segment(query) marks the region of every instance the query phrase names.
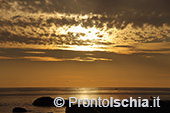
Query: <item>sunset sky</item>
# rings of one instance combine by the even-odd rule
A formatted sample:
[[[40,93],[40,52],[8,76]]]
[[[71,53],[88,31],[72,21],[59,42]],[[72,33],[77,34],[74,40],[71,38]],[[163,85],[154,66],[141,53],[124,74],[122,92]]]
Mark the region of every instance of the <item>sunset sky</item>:
[[[0,87],[170,87],[170,13],[169,0],[0,0]]]

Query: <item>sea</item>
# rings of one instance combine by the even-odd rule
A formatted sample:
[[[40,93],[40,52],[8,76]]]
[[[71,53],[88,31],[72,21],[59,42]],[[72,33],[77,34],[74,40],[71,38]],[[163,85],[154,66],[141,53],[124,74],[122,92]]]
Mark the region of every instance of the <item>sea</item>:
[[[29,112],[30,113],[65,113],[65,108],[49,107],[37,107],[32,105],[33,101],[38,98],[41,97],[45,97],[49,96],[53,98],[60,97],[64,97],[62,98],[67,99],[70,97],[75,97],[78,99],[98,99],[96,98],[100,97],[103,99],[110,99],[108,98],[112,97],[115,99],[127,99],[131,97],[138,99],[138,97],[140,97],[144,99],[150,99],[152,95],[152,97],[157,97],[159,96],[161,100],[170,100],[170,88],[124,88],[120,87],[122,88],[0,88],[0,113],[12,113],[12,109],[15,107],[21,107],[26,108]]]

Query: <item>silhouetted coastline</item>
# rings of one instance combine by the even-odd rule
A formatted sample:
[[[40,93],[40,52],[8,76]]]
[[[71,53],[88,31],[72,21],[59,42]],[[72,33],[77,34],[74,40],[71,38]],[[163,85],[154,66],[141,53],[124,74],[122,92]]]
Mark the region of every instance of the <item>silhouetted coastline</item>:
[[[134,113],[169,113],[170,111],[170,101],[166,100],[168,101],[160,101],[160,106],[162,107],[143,107],[145,108],[139,107],[121,107],[123,106],[119,107],[94,107],[95,105],[92,107],[84,107],[82,104],[79,108],[78,105],[79,104],[73,105],[70,107],[69,108],[68,100],[64,100],[66,101],[66,105],[65,103],[64,108],[66,109],[66,113],[123,113],[127,112]],[[42,97],[35,99],[35,100],[32,104],[32,105],[42,107],[55,107],[53,102],[54,100],[53,98],[49,97]],[[26,112],[28,111],[24,108],[19,107],[15,107],[13,110],[13,112]],[[153,103],[154,102],[150,100],[149,103]]]

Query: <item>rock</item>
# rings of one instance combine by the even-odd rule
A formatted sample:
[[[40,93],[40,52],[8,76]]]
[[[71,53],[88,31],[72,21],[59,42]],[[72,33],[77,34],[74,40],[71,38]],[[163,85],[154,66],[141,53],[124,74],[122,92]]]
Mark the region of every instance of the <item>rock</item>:
[[[53,104],[54,99],[50,97],[39,97],[41,98],[37,98],[33,103],[34,106],[50,106],[48,107],[54,106],[54,102]]]
[[[64,107],[69,107],[69,100],[65,100],[65,104]]]
[[[28,111],[24,108],[19,107],[15,107],[14,109],[13,107],[13,112],[26,112]]]
[[[37,98],[32,104],[32,105],[37,106],[51,107],[55,107],[54,103],[54,99],[50,97],[39,97],[41,98]],[[69,106],[69,101],[67,100],[65,100],[65,105],[62,107],[66,107]]]
[[[95,108],[91,107],[83,107],[82,104],[79,108],[78,105],[73,105],[70,107],[66,107],[66,113],[99,113]],[[105,111],[105,113],[106,113],[106,112]]]
[[[83,107],[82,104],[79,108],[77,104],[75,105],[70,106],[72,107],[66,107],[66,113],[129,113],[127,112],[132,113],[170,113],[170,101],[160,101],[160,106],[162,107],[121,107],[123,106],[119,107]],[[149,102],[152,106],[153,102],[153,101],[149,101]]]

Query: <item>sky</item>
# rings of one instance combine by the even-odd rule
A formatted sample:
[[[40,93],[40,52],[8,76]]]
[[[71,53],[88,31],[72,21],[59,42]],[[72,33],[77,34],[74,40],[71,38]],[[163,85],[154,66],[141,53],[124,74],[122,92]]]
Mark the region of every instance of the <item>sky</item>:
[[[170,87],[170,33],[170,15],[169,0],[87,0],[17,0],[0,0],[0,83],[0,87]]]

